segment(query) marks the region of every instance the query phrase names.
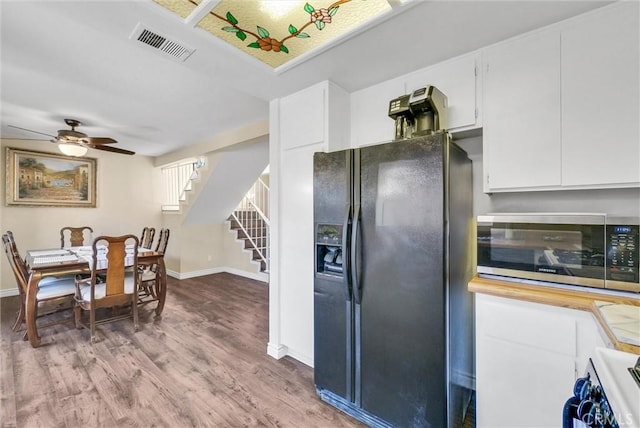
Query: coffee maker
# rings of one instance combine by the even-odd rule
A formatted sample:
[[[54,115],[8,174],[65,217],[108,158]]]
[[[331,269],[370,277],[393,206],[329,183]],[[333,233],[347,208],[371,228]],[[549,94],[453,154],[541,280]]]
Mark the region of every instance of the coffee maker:
[[[446,111],[447,103],[447,99],[445,95],[432,85],[420,88],[407,95],[400,96],[390,101],[388,115],[395,120],[395,140],[410,138],[414,136],[429,135],[436,132],[445,130],[447,126],[447,115]]]
[[[447,105],[447,97],[439,90],[433,86],[427,86],[416,90],[411,93],[409,103],[409,107],[415,121],[413,135],[419,136],[422,135],[429,135],[436,132],[445,130],[448,126],[446,109]]]
[[[412,112],[411,114],[409,103],[410,99],[410,95],[404,95],[392,100],[389,105],[388,116],[395,120],[395,139],[397,140],[411,137],[414,120]]]

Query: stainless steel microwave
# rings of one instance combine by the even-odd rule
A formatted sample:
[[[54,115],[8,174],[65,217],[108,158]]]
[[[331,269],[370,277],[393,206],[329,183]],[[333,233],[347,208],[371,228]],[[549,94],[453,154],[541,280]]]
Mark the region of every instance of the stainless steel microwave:
[[[603,214],[537,214],[498,214],[477,216],[477,270],[480,275],[485,274],[514,278],[636,292],[640,292],[639,251],[639,217],[610,217]]]

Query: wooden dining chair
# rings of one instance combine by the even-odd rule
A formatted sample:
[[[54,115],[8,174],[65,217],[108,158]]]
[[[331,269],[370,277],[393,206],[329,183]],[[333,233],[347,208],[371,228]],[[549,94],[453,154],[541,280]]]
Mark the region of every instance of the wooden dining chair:
[[[36,320],[48,317],[47,321],[38,324],[38,329],[71,321],[72,316],[64,318],[49,316],[62,311],[72,310],[73,304],[73,297],[75,293],[75,281],[73,275],[63,277],[46,277],[41,279],[38,285],[38,290],[36,294]],[[25,322],[26,308],[26,297],[29,278],[29,272],[26,264],[18,252],[12,232],[8,231],[2,237],[2,242],[19,290],[20,304],[12,330],[18,332]]]
[[[133,317],[134,331],[138,331],[138,292],[140,276],[138,274],[138,255],[139,239],[134,235],[125,235],[120,237],[106,236],[97,237],[92,243],[92,259],[90,263],[91,273],[90,278],[76,280],[76,288],[74,314],[77,328],[89,328],[92,344],[96,339],[96,325]],[[112,316],[104,316],[98,319],[96,313],[101,308],[117,308]],[[130,312],[122,314],[118,311],[120,306],[130,306]],[[89,326],[82,318],[82,311],[89,311]],[[104,284],[98,281],[98,274],[104,274]]]
[[[144,248],[151,249],[153,242],[155,234],[155,228],[151,227],[144,227],[139,240],[140,243],[140,247]]]
[[[152,299],[157,299],[156,282],[156,275],[158,267],[156,263],[148,266],[144,266],[140,271],[141,275],[140,282],[139,298],[142,300],[146,297],[152,297]],[[164,255],[167,247],[170,234],[170,229],[164,228],[160,230],[157,244],[154,251]]]
[[[16,257],[20,257],[22,261],[21,265],[26,269],[26,260],[23,258],[21,258],[13,233],[10,231],[6,231],[7,238],[12,248],[12,250]],[[73,280],[75,277],[75,275],[64,275],[62,276],[49,276],[41,278],[39,282],[39,286],[45,285],[48,283],[56,281],[60,279],[69,279]],[[23,272],[28,280],[28,271]]]
[[[74,247],[81,246],[85,245],[85,242],[90,242],[93,231],[92,227],[86,226],[80,227],[64,227],[60,229],[61,248],[65,248],[65,246],[69,246]],[[65,245],[65,242],[68,242],[68,245]],[[86,230],[89,233],[85,234]],[[66,236],[69,236],[67,241]]]

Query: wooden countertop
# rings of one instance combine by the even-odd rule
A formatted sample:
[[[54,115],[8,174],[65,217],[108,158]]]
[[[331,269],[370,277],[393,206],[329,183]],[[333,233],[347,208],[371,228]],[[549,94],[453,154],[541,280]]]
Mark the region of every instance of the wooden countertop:
[[[568,289],[526,284],[479,277],[475,276],[468,284],[468,290],[473,292],[556,306],[592,312],[595,317],[615,347],[619,350],[636,354],[640,354],[640,347],[628,343],[620,342],[607,323],[603,315],[596,305],[596,301],[636,306],[640,306],[640,296],[628,295],[614,295],[602,294],[582,288]]]

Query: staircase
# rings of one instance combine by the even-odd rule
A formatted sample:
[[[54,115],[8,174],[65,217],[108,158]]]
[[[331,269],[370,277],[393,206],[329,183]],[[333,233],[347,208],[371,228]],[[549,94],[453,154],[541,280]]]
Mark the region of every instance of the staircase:
[[[228,218],[231,230],[235,230],[237,239],[244,240],[244,249],[252,251],[252,260],[260,264],[260,272],[269,273],[269,221],[268,217],[269,209],[269,188],[261,178],[258,179],[249,190],[232,214]]]
[[[161,169],[164,191],[161,209],[165,212],[174,211],[178,212],[181,208],[181,203],[186,202],[187,195],[193,188],[193,182],[199,178],[199,169],[203,167],[206,163],[203,157],[198,159],[190,159],[165,167]]]
[[[251,250],[252,254],[252,260],[260,264],[260,271],[268,274],[268,224],[262,219],[257,211],[247,210],[235,210],[233,214],[229,216],[230,225],[230,229],[236,232],[237,239],[244,240],[244,249]]]

